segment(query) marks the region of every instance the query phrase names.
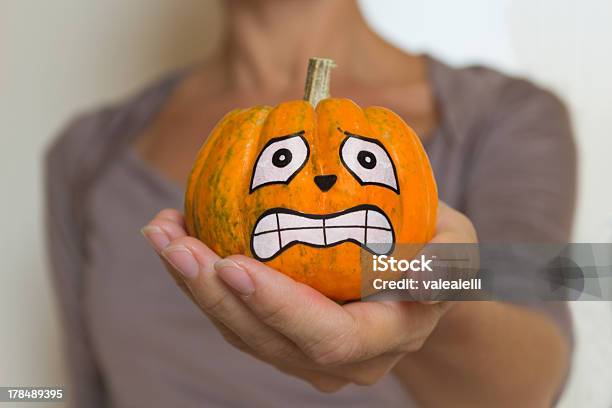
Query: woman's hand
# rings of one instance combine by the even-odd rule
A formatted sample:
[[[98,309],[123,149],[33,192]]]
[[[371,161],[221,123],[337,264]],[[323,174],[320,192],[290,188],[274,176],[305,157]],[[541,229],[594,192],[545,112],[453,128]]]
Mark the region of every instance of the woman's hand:
[[[349,383],[367,385],[375,383],[390,371],[405,354],[419,350],[450,306],[448,302],[426,304],[415,302],[355,302],[341,306],[313,289],[249,257],[234,255],[222,259],[196,238],[187,236],[182,215],[176,210],[167,209],[162,211],[143,229],[143,233],[158,253],[176,282],[203,312],[209,317],[229,343],[286,373],[303,379],[321,391],[334,392]],[[436,237],[432,242],[477,242],[474,230],[467,218],[440,202]]]

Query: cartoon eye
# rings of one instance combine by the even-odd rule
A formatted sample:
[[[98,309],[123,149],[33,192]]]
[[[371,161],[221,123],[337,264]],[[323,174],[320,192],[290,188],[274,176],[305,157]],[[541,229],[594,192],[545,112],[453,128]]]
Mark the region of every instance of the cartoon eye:
[[[384,147],[379,141],[361,136],[355,135],[345,131],[347,137],[342,143],[340,147],[340,157],[343,164],[348,170],[357,180],[360,184],[365,185],[369,184],[387,187],[399,194],[399,188],[397,182],[396,170],[390,156]]]
[[[288,184],[291,180],[305,164],[309,156],[309,149],[308,144],[304,137],[304,130],[293,134],[272,139],[264,146],[255,163],[250,188],[250,192],[265,185],[272,184]]]

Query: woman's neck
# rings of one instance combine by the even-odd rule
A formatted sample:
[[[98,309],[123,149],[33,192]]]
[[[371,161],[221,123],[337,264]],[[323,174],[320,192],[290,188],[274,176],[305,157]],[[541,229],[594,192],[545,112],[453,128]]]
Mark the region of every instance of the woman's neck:
[[[228,17],[226,43],[223,49],[225,54],[227,82],[244,91],[283,92],[301,85],[305,74],[307,58],[314,56],[332,58],[342,69],[334,74],[334,81],[341,82],[359,75],[360,69],[351,69],[367,62],[362,51],[379,40],[366,25],[354,0],[229,0],[227,9]]]

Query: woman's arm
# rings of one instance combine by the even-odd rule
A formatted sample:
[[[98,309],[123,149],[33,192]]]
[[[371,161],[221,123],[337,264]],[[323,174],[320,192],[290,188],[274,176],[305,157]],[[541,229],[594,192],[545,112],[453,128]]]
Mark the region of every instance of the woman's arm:
[[[542,302],[537,310],[510,304],[490,302],[464,302],[457,304],[442,318],[422,349],[405,357],[395,371],[406,384],[413,395],[426,406],[550,406],[558,395],[568,369],[571,340],[569,317],[566,305],[560,302]],[[563,243],[568,241],[572,223],[575,187],[575,153],[570,124],[565,109],[555,97],[522,81],[517,81],[498,96],[495,110],[475,143],[466,192],[465,211],[475,226],[480,242],[541,243]]]
[[[73,151],[72,138],[79,133],[81,124],[75,123],[69,128],[47,153],[45,167],[47,205],[46,210],[47,236],[52,274],[64,327],[64,344],[69,376],[68,398],[72,407],[105,407],[105,395],[102,380],[91,347],[84,321],[82,299],[83,267],[81,246],[83,241],[76,224],[74,202],[74,179],[78,172],[74,163],[78,153]]]
[[[407,355],[396,367],[394,371],[409,390],[412,396],[424,406],[483,407],[546,407],[552,405],[562,383],[569,364],[569,345],[555,324],[544,315],[524,308],[497,302],[474,302],[458,302],[440,321],[434,331],[419,351]]]

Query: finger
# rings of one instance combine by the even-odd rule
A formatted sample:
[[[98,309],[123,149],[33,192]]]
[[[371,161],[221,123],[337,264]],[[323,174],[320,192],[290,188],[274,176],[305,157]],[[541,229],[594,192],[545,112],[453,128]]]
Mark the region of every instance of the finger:
[[[183,228],[183,227],[173,221],[162,218],[157,218],[153,220],[146,226],[141,229],[142,234],[145,236],[153,248],[158,253],[162,251],[171,241],[188,235]]]
[[[141,232],[158,254],[173,240],[187,235],[182,214],[178,210],[172,209],[164,209],[157,214],[146,226],[141,229]]]
[[[438,207],[438,211],[435,235],[426,245],[422,247],[416,255],[410,254],[412,259],[421,258],[432,261],[433,270],[407,271],[401,276],[415,280],[417,289],[412,289],[409,294],[411,300],[418,301],[425,304],[433,304],[449,299],[449,296],[456,296],[456,292],[442,289],[433,289],[429,286],[423,284],[424,281],[467,279],[473,278],[479,269],[479,253],[476,233],[472,224],[466,216],[440,201]]]
[[[155,218],[166,219],[179,225],[183,227],[185,226],[184,216],[179,210],[171,208],[161,210],[158,214],[157,214]]]
[[[192,295],[183,280],[161,255],[161,251],[169,245],[171,241],[187,235],[183,223],[182,215],[178,210],[170,209],[165,209],[156,215],[146,226],[141,229],[142,234],[160,257],[161,260],[175,282],[185,294],[194,300]]]
[[[257,357],[252,349],[235,333],[217,319],[216,318],[205,313],[222,336],[228,343],[234,347],[255,357]]]
[[[465,215],[440,201],[438,207],[438,213],[436,227],[436,234],[430,243],[478,243],[477,234],[470,220]]]
[[[178,239],[187,236],[184,226],[184,222],[182,214],[178,211],[173,209],[166,209],[157,214],[153,220],[143,229],[143,235],[153,242],[161,240],[155,235],[162,235],[161,239],[166,243],[159,248],[160,256],[166,268],[175,282],[191,299],[195,303],[201,306],[202,302],[198,299],[191,288],[187,283],[185,278],[168,260],[161,251],[171,244],[169,243],[181,245]],[[202,307],[203,310],[228,342],[234,346],[244,351],[255,353],[239,336],[219,320],[219,318],[212,315],[207,308]],[[217,255],[204,245],[200,248],[199,242],[194,239],[186,240],[190,248],[200,255],[198,259],[201,263],[204,270],[212,270],[211,264],[218,259]],[[267,344],[278,351],[283,349],[269,340],[261,340],[261,344]],[[196,281],[196,287],[206,287],[204,280]],[[257,336],[250,335],[251,343],[257,340]],[[298,350],[293,346],[286,348],[293,348],[295,353],[298,354]],[[227,317],[224,319],[228,323],[231,319]],[[217,284],[212,286],[219,286],[217,281]]]
[[[311,359],[316,363],[322,365],[338,364],[350,360],[352,337],[355,326],[351,315],[345,312],[343,308],[312,288],[297,282],[285,275],[251,258],[239,255],[229,257],[215,264],[218,276],[238,293],[243,301],[259,320],[281,333],[292,341]]]
[[[265,358],[263,355],[259,354],[236,334],[216,318],[205,312],[204,313],[210,320],[225,340],[231,345],[241,351],[248,354],[257,359],[263,362],[275,365],[275,366],[287,363],[287,362],[276,359]]]
[[[189,297],[192,302],[197,305],[197,301],[190,289],[181,276],[176,270],[164,257],[160,255],[160,258],[165,268],[174,282],[180,288],[183,293]]]
[[[198,306],[208,315],[217,320],[234,333],[247,345],[265,358],[299,362],[307,360],[297,347],[281,334],[272,328],[262,323],[228,287],[224,282],[219,279],[213,265],[220,258],[202,242],[192,237],[183,237],[174,241],[162,251],[162,255],[168,262],[174,272],[180,276],[187,286]]]

